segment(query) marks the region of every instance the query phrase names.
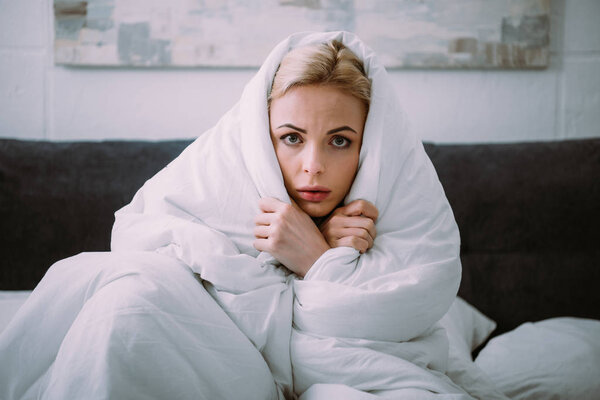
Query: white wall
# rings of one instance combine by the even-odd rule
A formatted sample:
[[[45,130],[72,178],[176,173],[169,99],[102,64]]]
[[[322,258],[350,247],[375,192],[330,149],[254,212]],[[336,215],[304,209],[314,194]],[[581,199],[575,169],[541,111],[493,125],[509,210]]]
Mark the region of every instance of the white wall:
[[[250,69],[140,69],[72,68],[53,65],[53,27],[52,0],[0,0],[0,137],[58,140],[143,139],[187,138],[195,137],[214,124],[238,99],[243,87],[255,71]],[[413,126],[425,140],[441,142],[467,142],[553,140],[584,137],[600,137],[600,0],[552,0],[551,67],[540,71],[417,71],[396,70],[390,72]]]

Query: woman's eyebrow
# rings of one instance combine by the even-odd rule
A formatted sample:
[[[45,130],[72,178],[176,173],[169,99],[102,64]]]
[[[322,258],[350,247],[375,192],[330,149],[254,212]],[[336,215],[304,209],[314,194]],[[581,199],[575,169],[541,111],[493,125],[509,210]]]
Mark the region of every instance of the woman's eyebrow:
[[[287,127],[298,131],[302,133],[306,134],[306,130],[295,126],[289,123],[286,123],[276,128],[278,129],[283,127]]]
[[[327,135],[335,134],[335,133],[348,130],[353,132],[358,135],[358,132],[352,128],[348,126],[343,126],[341,127],[335,128],[327,132]],[[308,132],[304,129],[297,127],[292,124],[288,123],[285,124],[281,125],[277,128],[277,129],[285,127],[293,129],[305,134]]]
[[[358,134],[358,132],[350,127],[348,126],[342,126],[328,131],[326,135],[330,135],[341,131],[345,131],[348,130],[353,132],[356,134]]]

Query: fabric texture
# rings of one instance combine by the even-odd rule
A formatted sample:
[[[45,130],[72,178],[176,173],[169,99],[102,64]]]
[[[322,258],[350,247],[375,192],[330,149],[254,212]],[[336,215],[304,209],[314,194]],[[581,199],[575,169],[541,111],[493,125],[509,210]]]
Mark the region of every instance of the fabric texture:
[[[263,354],[279,387],[287,394],[293,389],[299,396],[314,384],[342,384],[354,389],[386,396],[401,396],[403,391],[446,394],[468,398],[464,391],[444,375],[448,352],[445,332],[436,322],[446,313],[455,297],[460,281],[459,236],[453,215],[433,167],[417,137],[409,131],[386,72],[373,53],[354,35],[344,32],[295,34],[276,46],[256,75],[246,87],[238,104],[176,159],[143,186],[130,204],[117,212],[112,238],[112,250],[118,252],[135,250],[156,251],[180,259],[202,278],[208,291],[239,328]],[[283,56],[293,47],[339,39],[364,61],[366,71],[372,82],[372,101],[366,123],[358,170],[353,186],[345,200],[366,199],[378,207],[377,236],[373,248],[361,256],[355,249],[342,247],[329,250],[318,259],[303,280],[283,269],[269,254],[253,249],[253,217],[259,213],[258,200],[262,197],[272,197],[290,203],[270,138],[266,99],[275,72]]]
[[[473,351],[479,346],[484,343],[496,327],[496,323],[463,299],[458,296],[451,306],[449,310],[439,322],[446,330],[450,343],[454,343],[459,350],[463,353],[464,357],[470,359]]]
[[[261,354],[215,302],[187,266],[174,258],[151,252],[94,253],[88,252],[63,260],[53,265],[0,336],[0,400],[127,399],[213,399],[217,400],[242,399],[268,400],[280,398],[271,373]]]
[[[533,323],[526,323],[512,331],[493,338],[480,353],[475,362],[495,383],[497,387],[512,399],[519,400],[523,399],[538,400],[547,399],[576,400],[595,400],[599,398],[600,390],[600,382],[597,375],[600,370],[600,321],[586,318],[555,318]]]
[[[31,291],[0,291],[0,333],[1,333],[31,293]]]
[[[494,382],[473,362],[472,353],[478,346],[482,345],[496,327],[496,323],[458,296],[440,322],[446,331],[449,343],[449,353],[446,373],[454,382],[458,384],[474,398],[485,400],[505,400],[509,399],[500,391],[496,388]]]

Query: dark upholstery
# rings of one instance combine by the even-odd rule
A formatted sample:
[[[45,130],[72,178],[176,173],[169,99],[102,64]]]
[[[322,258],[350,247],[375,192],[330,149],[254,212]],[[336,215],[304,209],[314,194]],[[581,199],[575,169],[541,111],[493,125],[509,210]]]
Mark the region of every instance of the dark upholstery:
[[[463,277],[459,294],[499,323],[495,335],[511,329],[523,322],[567,315],[600,319],[600,207],[600,139],[510,144],[446,145],[426,145],[426,149],[435,166],[455,215],[461,234],[461,257],[463,265]]]
[[[462,243],[463,278],[459,294],[499,323],[497,334],[511,329],[523,322],[567,315],[600,319],[600,181],[600,139],[570,141],[503,144],[425,145],[447,194],[461,231]],[[128,203],[141,185],[182,151],[191,141],[133,142],[43,142],[0,139],[0,212],[2,239],[0,243],[0,290],[34,288],[50,265],[60,259],[85,251],[108,251],[114,211]]]
[[[130,202],[137,189],[183,150],[190,141],[148,142],[76,142],[68,143],[23,141],[2,139],[0,143],[0,215],[2,238],[0,242],[0,290],[13,289],[33,289],[42,277],[49,266],[59,260],[86,251],[101,251],[110,249],[110,237],[115,211]]]

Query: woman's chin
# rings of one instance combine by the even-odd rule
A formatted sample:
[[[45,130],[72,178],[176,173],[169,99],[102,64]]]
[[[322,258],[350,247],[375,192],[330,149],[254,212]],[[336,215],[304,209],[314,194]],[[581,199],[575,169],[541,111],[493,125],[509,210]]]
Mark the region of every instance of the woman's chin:
[[[327,216],[333,210],[335,206],[328,204],[324,202],[317,202],[299,201],[298,206],[308,215],[314,218]]]

